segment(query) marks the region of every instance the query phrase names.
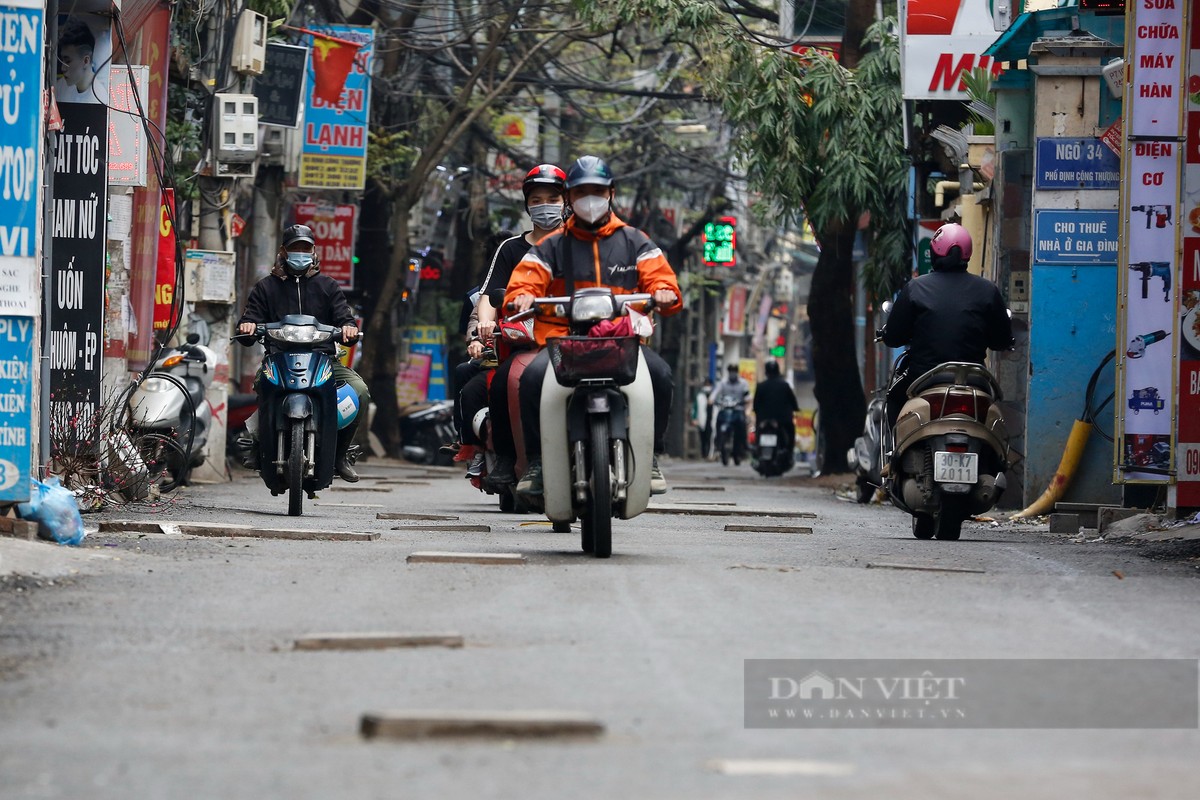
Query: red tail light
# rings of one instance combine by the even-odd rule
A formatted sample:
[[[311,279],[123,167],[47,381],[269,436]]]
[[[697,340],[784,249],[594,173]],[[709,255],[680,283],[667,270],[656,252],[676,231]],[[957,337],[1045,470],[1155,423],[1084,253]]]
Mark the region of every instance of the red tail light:
[[[981,394],[970,392],[937,392],[922,396],[930,405],[931,418],[937,418],[953,415],[963,415],[972,417],[980,421],[985,421],[992,401]]]

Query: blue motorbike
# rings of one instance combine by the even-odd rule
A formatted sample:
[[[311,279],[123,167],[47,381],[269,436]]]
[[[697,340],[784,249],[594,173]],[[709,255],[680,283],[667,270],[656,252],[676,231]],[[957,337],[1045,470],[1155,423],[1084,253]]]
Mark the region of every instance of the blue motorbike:
[[[352,387],[334,382],[334,356],[317,348],[329,342],[342,342],[341,328],[322,324],[316,318],[306,315],[287,315],[280,322],[257,325],[253,336],[268,346],[258,380],[260,397],[257,440],[259,473],[272,495],[288,494],[288,515],[302,515],[304,494],[313,500],[316,492],[329,486],[334,478],[337,432],[351,423],[357,416],[359,399]]]

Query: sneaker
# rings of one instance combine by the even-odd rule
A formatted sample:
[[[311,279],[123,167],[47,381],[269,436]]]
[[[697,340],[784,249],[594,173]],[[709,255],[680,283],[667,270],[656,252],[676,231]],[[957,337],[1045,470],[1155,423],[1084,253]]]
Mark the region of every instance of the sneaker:
[[[469,478],[474,478],[482,476],[486,463],[484,452],[477,452],[474,456],[467,470],[466,475]]]
[[[516,492],[521,495],[536,496],[540,497],[543,493],[542,476],[542,466],[540,458],[534,458],[527,467],[523,476],[516,487]]]
[[[650,482],[650,491],[651,495],[658,495],[665,494],[668,490],[667,483],[665,477],[658,464],[657,456],[653,458]]]
[[[446,455],[457,455],[462,446],[461,442],[457,441],[454,441],[449,443],[444,444],[439,447],[439,453]]]
[[[488,477],[491,483],[498,485],[509,486],[516,483],[516,479],[513,461],[509,458],[501,456],[497,456],[494,466]]]

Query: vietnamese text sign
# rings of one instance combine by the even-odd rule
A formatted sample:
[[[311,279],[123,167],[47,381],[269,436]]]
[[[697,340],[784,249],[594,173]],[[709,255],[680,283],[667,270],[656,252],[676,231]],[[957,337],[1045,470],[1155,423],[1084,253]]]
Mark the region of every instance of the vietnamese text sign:
[[[110,185],[145,187],[147,180],[147,156],[145,130],[141,113],[149,109],[149,66],[111,66],[110,85],[110,95],[108,180]],[[130,84],[130,71],[133,75],[134,85]]]
[[[30,480],[32,457],[32,440],[31,423],[34,322],[30,317],[0,317],[0,502],[28,501],[30,494]]]
[[[269,42],[266,46],[266,57],[263,74],[255,79],[254,92],[258,100],[259,118],[260,124],[294,128],[299,124],[300,107],[309,52],[308,47]]]
[[[315,96],[316,82],[312,74],[312,57],[308,62],[309,79],[304,92],[305,99],[299,181],[299,186],[305,188],[344,189],[357,190],[364,188],[370,93],[370,75],[374,36],[372,28],[357,26],[332,25],[320,27],[320,31],[341,39],[362,43],[338,101],[335,105]],[[325,41],[320,47],[343,46]]]
[[[351,204],[314,203],[295,203],[294,210],[295,222],[312,228],[316,238],[316,253],[320,260],[321,272],[337,281],[342,287],[349,288],[353,286],[354,266],[354,244],[357,207]]]
[[[1037,146],[1036,189],[1083,189],[1094,190],[1119,188],[1120,164],[1118,156],[1097,138],[1038,138]]]
[[[1109,265],[1117,263],[1119,252],[1118,230],[1119,226],[1118,212],[1114,210],[1058,210],[1040,209],[1035,211],[1034,252],[1034,263],[1044,265]]]
[[[101,402],[101,349],[105,296],[107,199],[106,141],[108,109],[107,105],[81,102],[60,104],[64,128],[55,133],[53,225],[52,234],[51,315],[47,335],[50,362],[51,428],[71,427],[77,430],[87,430],[91,416]]]
[[[1200,11],[1193,10],[1189,21],[1190,37],[1188,93],[1184,105],[1186,127],[1182,203],[1179,212],[1179,229],[1182,236],[1182,257],[1179,273],[1180,298],[1178,421],[1176,461],[1177,478],[1176,505],[1180,508],[1200,508]]]
[[[1184,19],[1186,0],[1156,0],[1152,2],[1136,3],[1130,12],[1135,20],[1127,27],[1133,38],[1125,47],[1130,56],[1131,79],[1128,86],[1125,119],[1131,136],[1171,138],[1179,136],[1186,50]]]
[[[8,2],[2,10],[6,31],[6,66],[0,84],[6,103],[0,119],[0,140],[4,146],[0,166],[0,182],[4,186],[0,196],[0,315],[39,316],[39,268],[36,257],[39,237],[40,131],[43,60],[43,12],[41,2],[32,8],[32,2]]]

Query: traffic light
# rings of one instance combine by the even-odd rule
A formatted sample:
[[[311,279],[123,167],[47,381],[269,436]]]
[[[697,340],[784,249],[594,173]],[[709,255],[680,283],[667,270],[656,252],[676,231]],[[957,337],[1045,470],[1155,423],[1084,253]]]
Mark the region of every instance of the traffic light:
[[[781,333],[776,338],[774,346],[769,349],[769,354],[773,357],[778,358],[782,358],[786,356],[786,336]]]
[[[702,237],[703,245],[703,251],[702,262],[708,266],[722,266],[731,267],[736,265],[736,218],[730,217],[723,217],[705,224]]]

